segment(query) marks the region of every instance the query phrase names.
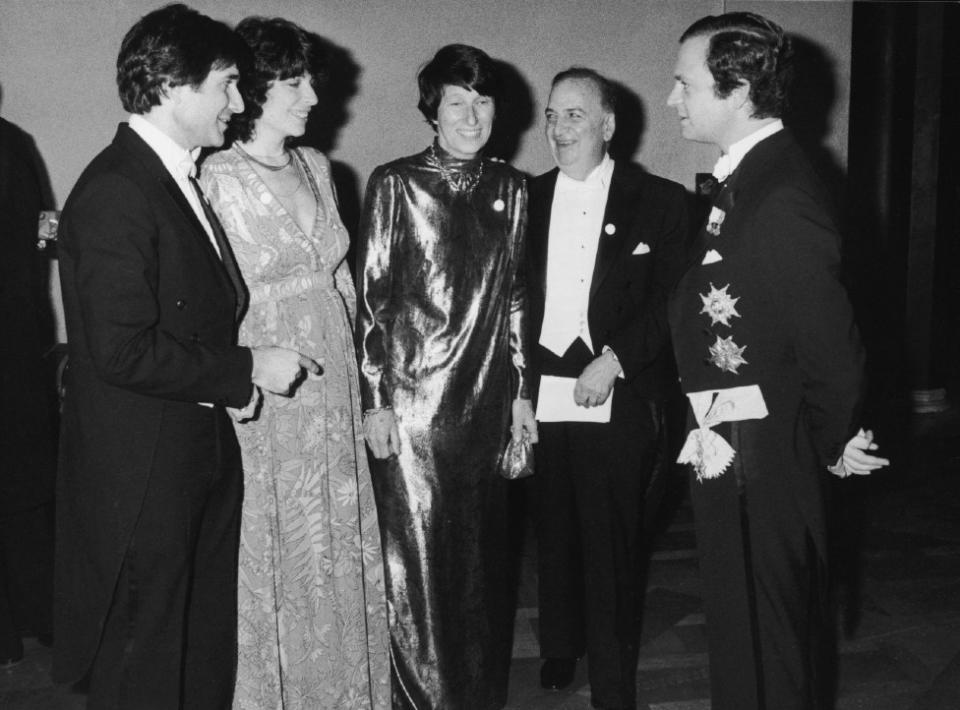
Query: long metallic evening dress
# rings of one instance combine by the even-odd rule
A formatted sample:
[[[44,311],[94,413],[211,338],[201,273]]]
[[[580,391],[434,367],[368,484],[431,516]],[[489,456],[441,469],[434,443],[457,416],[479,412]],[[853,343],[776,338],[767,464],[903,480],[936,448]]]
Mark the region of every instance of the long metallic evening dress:
[[[511,399],[527,387],[513,366],[524,363],[526,292],[517,274],[524,243],[526,188],[521,174],[503,163],[479,158],[467,161],[454,158],[435,144],[422,153],[376,168],[369,181],[362,218],[359,251],[360,275],[357,336],[361,362],[361,391],[364,410],[392,407],[399,421],[401,455],[371,463],[386,566],[395,708],[423,710],[488,710],[505,705],[513,615],[508,558],[506,481],[497,473],[498,461],[509,435]]]
[[[202,182],[225,229],[250,292],[250,307],[242,322],[239,339],[242,344],[273,344],[293,348],[318,360],[324,368],[323,376],[307,378],[290,398],[266,393],[257,419],[235,426],[243,457],[245,488],[239,560],[238,609],[238,666],[234,708],[245,710],[386,710],[389,706],[389,663],[382,561],[375,506],[362,437],[357,369],[350,318],[355,308],[355,292],[345,260],[349,238],[336,211],[327,159],[317,151],[298,148],[294,157],[319,205],[312,234],[305,234],[237,148],[211,155],[202,168]]]

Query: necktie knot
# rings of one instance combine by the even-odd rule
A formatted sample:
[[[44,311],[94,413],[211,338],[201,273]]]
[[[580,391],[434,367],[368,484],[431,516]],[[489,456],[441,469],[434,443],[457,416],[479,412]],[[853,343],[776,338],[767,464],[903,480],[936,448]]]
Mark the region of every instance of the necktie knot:
[[[178,165],[179,170],[184,179],[195,180],[197,173],[197,169],[194,161],[191,157],[187,156],[180,161]]]

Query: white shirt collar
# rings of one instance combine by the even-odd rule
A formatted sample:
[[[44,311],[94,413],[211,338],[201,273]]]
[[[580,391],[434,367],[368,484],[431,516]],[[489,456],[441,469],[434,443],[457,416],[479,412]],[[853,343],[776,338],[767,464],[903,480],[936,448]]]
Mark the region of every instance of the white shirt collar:
[[[187,151],[159,128],[140,114],[131,114],[128,124],[131,130],[138,134],[158,156],[171,175],[178,180],[185,180],[196,175],[195,159],[199,154],[201,148],[197,148],[192,151]]]
[[[611,180],[614,167],[614,161],[610,158],[609,154],[605,153],[603,158],[599,164],[588,174],[584,180],[577,180],[567,175],[561,170],[559,172],[557,186],[564,186],[570,189],[586,188],[591,189],[606,189],[609,185]]]
[[[738,166],[744,157],[756,144],[782,130],[784,126],[781,119],[776,119],[731,145],[727,153],[720,156],[713,170],[714,177],[721,181],[725,180]]]

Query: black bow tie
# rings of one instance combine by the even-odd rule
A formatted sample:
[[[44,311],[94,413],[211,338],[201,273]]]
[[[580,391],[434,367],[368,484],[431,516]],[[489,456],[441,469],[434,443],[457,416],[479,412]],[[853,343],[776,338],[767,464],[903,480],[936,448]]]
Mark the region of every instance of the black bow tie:
[[[714,201],[725,185],[726,181],[721,181],[712,175],[698,184],[697,188],[698,194],[709,198]]]

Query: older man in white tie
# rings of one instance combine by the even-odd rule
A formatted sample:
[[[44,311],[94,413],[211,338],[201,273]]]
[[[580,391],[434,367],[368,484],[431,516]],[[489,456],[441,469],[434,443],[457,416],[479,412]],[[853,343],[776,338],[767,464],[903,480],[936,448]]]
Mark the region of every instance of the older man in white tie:
[[[615,92],[610,82],[593,70],[574,67],[555,76],[546,110],[546,138],[557,167],[531,181],[528,238],[528,280],[532,350],[531,381],[536,391],[540,438],[537,450],[536,494],[539,566],[541,683],[546,688],[560,689],[572,683],[577,659],[586,653],[593,705],[598,708],[635,708],[638,633],[643,589],[642,564],[646,552],[644,523],[651,521],[657,497],[648,493],[665,460],[666,427],[663,402],[676,385],[666,319],[666,296],[682,269],[687,224],[684,188],[607,154],[616,125]]]

